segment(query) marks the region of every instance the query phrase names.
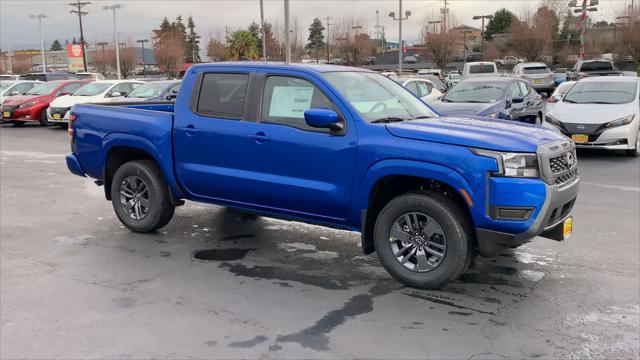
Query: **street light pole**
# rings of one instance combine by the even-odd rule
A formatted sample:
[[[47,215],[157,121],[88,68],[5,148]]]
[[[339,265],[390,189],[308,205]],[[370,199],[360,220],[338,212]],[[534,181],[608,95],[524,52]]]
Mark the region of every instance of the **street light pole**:
[[[37,18],[39,23],[40,40],[41,44],[42,68],[42,72],[46,74],[46,57],[44,43],[43,34],[42,23],[42,19],[46,18],[48,17],[44,14],[40,14],[36,15],[30,15],[30,18],[35,19]]]
[[[284,0],[285,30],[285,62],[290,64],[291,60],[291,54],[290,31],[290,11],[289,0]]]
[[[264,16],[264,11],[263,0],[260,0],[260,14],[261,22],[262,42],[262,48],[263,60],[265,61],[267,60],[266,45],[266,34]]]
[[[146,77],[146,73],[145,58],[145,52],[144,43],[150,41],[147,39],[141,39],[136,41],[141,44],[142,50],[142,57],[143,73],[143,77]]]
[[[580,9],[574,9],[574,13],[581,13],[581,23],[580,44],[579,59],[584,61],[585,49],[585,42],[587,23],[587,13],[593,11],[599,10],[594,6],[598,4],[598,0],[590,0],[590,8],[587,8],[587,0],[582,0],[582,5],[581,3]],[[577,1],[574,0],[569,3],[569,7],[577,7]]]
[[[399,73],[403,72],[402,71],[403,57],[403,49],[404,49],[402,37],[402,21],[407,19],[411,14],[410,10],[405,12],[403,18],[402,5],[402,0],[399,0],[399,12],[397,18],[395,12],[390,12],[389,15],[393,20],[397,20],[399,22],[398,35],[399,39],[398,68]]]
[[[121,78],[120,58],[119,47],[118,34],[117,27],[116,14],[116,10],[124,7],[124,4],[115,4],[113,5],[103,6],[103,10],[112,10],[113,14],[114,37],[114,41],[116,53],[116,61],[117,75],[117,79],[120,80]]]
[[[482,19],[481,32],[481,47],[483,56],[484,58],[484,39],[485,23],[485,19],[491,19],[495,16],[491,15],[477,15],[472,17],[475,20]]]

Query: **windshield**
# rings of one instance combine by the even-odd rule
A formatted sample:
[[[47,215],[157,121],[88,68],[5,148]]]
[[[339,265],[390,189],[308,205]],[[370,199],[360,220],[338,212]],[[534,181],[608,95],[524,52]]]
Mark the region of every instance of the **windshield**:
[[[610,70],[614,70],[612,63],[607,61],[596,61],[592,62],[587,62],[583,63],[580,70],[583,71],[589,71]]]
[[[107,83],[91,83],[83,86],[73,93],[73,96],[94,96],[99,94],[103,92],[109,88],[113,84]]]
[[[463,82],[465,81],[459,83],[446,94],[442,100],[444,102],[460,102],[483,103],[488,103],[495,102],[502,98],[507,88],[508,82],[481,82],[473,81]]]
[[[549,69],[545,66],[538,66],[534,67],[529,67],[523,68],[523,73],[526,74],[546,74],[551,73],[550,69]]]
[[[379,74],[363,72],[332,72],[323,74],[324,78],[339,91],[363,118],[368,122],[388,118],[408,119],[438,116],[425,104],[400,85],[384,76]]]
[[[16,83],[10,82],[0,82],[0,93],[5,90],[11,86],[15,84]]]
[[[493,65],[491,64],[481,64],[477,65],[471,65],[469,68],[469,73],[471,74],[490,73],[494,73],[495,69]]]
[[[584,104],[588,103],[595,104],[620,104],[632,102],[636,98],[637,82],[599,82],[578,82],[565,94],[564,102]]]
[[[149,98],[153,97],[158,96],[167,88],[172,84],[160,83],[149,83],[138,87],[130,93],[127,97],[134,98]]]
[[[54,90],[58,88],[60,84],[54,83],[46,83],[35,86],[24,94],[29,95],[44,95],[52,93]]]

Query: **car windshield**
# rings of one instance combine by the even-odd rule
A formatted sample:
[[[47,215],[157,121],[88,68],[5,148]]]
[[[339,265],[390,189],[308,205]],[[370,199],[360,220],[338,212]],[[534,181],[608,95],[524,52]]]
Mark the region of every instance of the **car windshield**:
[[[52,93],[55,89],[59,87],[60,84],[54,83],[44,83],[34,87],[25,93],[27,95],[44,95]]]
[[[489,103],[497,101],[503,97],[508,85],[508,82],[488,82],[464,81],[459,83],[446,94],[442,100],[444,102],[453,102],[457,103],[461,102],[482,103]]]
[[[73,93],[73,96],[94,96],[99,94],[103,92],[109,88],[113,84],[107,83],[91,83],[83,86]]]
[[[469,68],[469,73],[471,74],[490,73],[495,73],[494,66],[490,64],[479,64],[477,65],[471,65]]]
[[[636,98],[637,82],[626,81],[626,82],[599,82],[577,82],[567,93],[564,98],[564,102],[583,104],[620,104],[632,102]]]
[[[582,71],[589,71],[610,70],[614,70],[612,63],[607,61],[595,61],[591,62],[587,62],[583,63],[580,69]]]
[[[334,87],[338,90],[364,119],[370,122],[387,120],[391,121],[430,117],[439,116],[425,104],[400,85],[384,76],[376,73],[360,72],[330,72],[323,74],[324,78]]]
[[[546,74],[551,73],[550,69],[545,66],[537,66],[535,67],[527,67],[523,68],[523,73],[526,74]]]
[[[1,92],[7,89],[16,83],[10,82],[0,82],[0,92]]]
[[[131,92],[127,97],[132,98],[149,98],[153,97],[158,96],[167,88],[172,84],[160,83],[149,83],[140,86]]]
[[[572,82],[566,82],[559,84],[556,90],[556,94],[559,95],[563,95],[575,84]]]

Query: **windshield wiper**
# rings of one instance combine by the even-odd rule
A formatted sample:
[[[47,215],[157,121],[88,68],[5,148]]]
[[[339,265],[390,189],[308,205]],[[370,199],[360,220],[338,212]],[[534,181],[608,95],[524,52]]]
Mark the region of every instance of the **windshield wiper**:
[[[371,121],[372,124],[379,123],[389,123],[400,122],[405,121],[410,119],[398,117],[384,117],[386,118],[382,118]]]
[[[425,115],[423,116],[419,116],[413,117],[407,120],[412,120],[423,119],[432,118],[434,117],[429,115]]]

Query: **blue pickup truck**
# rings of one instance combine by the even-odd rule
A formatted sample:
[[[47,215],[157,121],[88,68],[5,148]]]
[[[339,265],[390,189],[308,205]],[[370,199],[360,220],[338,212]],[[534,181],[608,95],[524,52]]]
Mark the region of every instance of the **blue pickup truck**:
[[[376,252],[383,266],[398,281],[418,288],[437,288],[460,277],[476,254],[490,257],[506,247],[515,247],[540,236],[560,241],[572,234],[572,211],[577,195],[579,181],[574,143],[562,135],[537,126],[473,117],[442,117],[401,85],[375,72],[350,67],[240,62],[195,65],[188,70],[175,103],[153,103],[117,105],[78,105],[73,108],[69,129],[73,151],[65,158],[71,173],[92,178],[104,187],[106,199],[110,200],[120,221],[133,232],[152,232],[168,224],[175,210],[185,199],[235,208],[247,212],[360,232],[364,254]]]

